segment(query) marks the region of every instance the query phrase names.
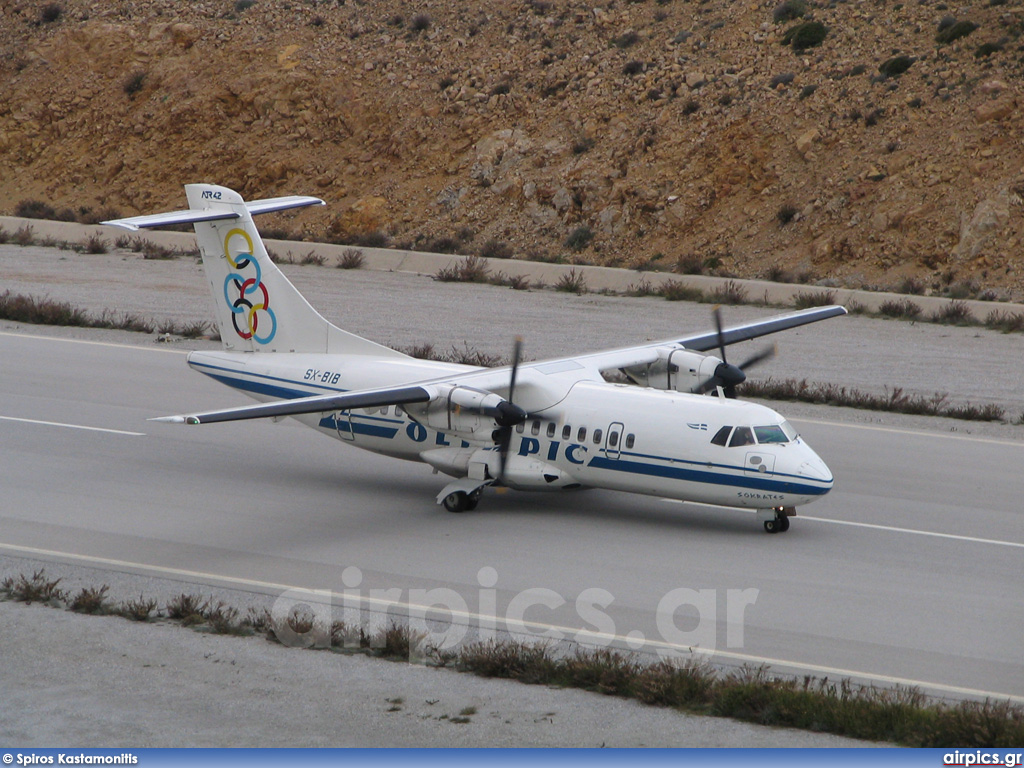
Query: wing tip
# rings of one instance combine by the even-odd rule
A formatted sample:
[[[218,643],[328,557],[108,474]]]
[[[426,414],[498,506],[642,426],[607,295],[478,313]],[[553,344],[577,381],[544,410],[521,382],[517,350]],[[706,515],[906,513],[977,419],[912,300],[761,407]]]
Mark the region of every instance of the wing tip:
[[[182,424],[198,424],[199,420],[194,417],[188,417],[180,415],[171,416],[153,417],[146,420],[148,421],[161,423]]]

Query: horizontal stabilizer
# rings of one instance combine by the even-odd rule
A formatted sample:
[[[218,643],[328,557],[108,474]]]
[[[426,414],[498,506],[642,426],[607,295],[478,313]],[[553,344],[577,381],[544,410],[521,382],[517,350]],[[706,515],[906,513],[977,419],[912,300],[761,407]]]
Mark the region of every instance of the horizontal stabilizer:
[[[251,215],[256,215],[315,205],[326,205],[323,200],[315,197],[307,196],[286,196],[246,202],[245,204]]]
[[[192,209],[158,214],[139,216],[100,222],[103,224],[115,226],[134,231],[145,228],[151,228],[181,224],[190,224],[239,218],[239,214],[222,208],[218,210],[205,209],[197,210]],[[269,213],[313,205],[325,205],[324,201],[316,197],[304,196],[287,196],[246,202],[245,205],[251,215]]]
[[[118,227],[132,231],[137,231],[144,228],[152,228],[182,224],[186,224],[239,218],[238,214],[230,211],[206,211],[185,210],[165,213],[139,216],[121,219],[103,221],[102,224]]]

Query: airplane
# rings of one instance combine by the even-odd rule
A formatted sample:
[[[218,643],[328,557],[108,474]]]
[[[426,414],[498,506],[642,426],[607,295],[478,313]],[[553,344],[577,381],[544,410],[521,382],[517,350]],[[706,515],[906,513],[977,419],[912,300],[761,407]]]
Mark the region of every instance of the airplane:
[[[102,222],[130,230],[192,223],[214,301],[223,350],[190,352],[188,366],[261,402],[255,405],[162,417],[153,420],[194,425],[246,419],[291,417],[344,443],[390,457],[422,462],[453,479],[437,495],[436,502],[455,513],[476,509],[486,487],[539,491],[609,489],[754,511],[768,534],[787,531],[797,506],[822,498],[833,488],[833,473],[783,416],[766,406],[735,399],[736,386],[746,378],[743,370],[771,356],[763,351],[738,366],[726,362],[725,346],[845,314],[842,306],[816,307],[724,329],[716,309],[714,331],[558,359],[522,362],[520,340],[514,344],[511,365],[492,368],[418,359],[343,330],[327,321],[311,306],[269,258],[252,216],[325,203],[314,196],[287,196],[247,202],[234,190],[212,184],[187,184],[185,188],[189,209]],[[624,381],[606,381],[605,373],[618,374]]]

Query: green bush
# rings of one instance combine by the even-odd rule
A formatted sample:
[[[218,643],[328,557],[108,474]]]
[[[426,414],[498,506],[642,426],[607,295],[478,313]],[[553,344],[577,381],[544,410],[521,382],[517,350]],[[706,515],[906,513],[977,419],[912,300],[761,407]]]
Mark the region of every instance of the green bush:
[[[22,218],[28,218],[52,220],[56,218],[56,212],[54,208],[46,203],[36,200],[29,199],[20,201],[16,204],[14,211],[14,216]]]
[[[588,292],[585,275],[576,271],[573,267],[568,273],[564,273],[554,285],[554,290],[562,292],[573,293],[580,295]]]
[[[962,21],[957,21],[950,26],[940,30],[935,37],[936,41],[941,44],[947,44],[969,35],[979,28],[979,25],[969,21],[964,20]]]
[[[795,25],[786,31],[782,40],[783,45],[791,45],[798,52],[821,44],[825,39],[828,33],[828,28],[820,22],[810,21]]]
[[[879,71],[885,78],[898,77],[908,70],[915,60],[909,56],[901,55],[888,59],[879,66]]]
[[[776,7],[773,12],[773,19],[775,23],[781,23],[787,21],[791,21],[804,16],[808,9],[807,3],[803,0],[785,0]]]
[[[493,239],[489,239],[482,247],[479,255],[484,258],[492,258],[511,259],[515,256],[512,247],[507,243]]]
[[[490,268],[486,259],[471,255],[456,264],[451,264],[441,269],[434,275],[434,279],[443,282],[474,282],[478,283],[487,282]]]
[[[780,225],[781,226],[785,226],[791,222],[799,212],[797,208],[790,204],[785,204],[780,207],[776,213],[776,218]]]
[[[906,319],[915,319],[921,314],[922,310],[920,306],[911,300],[904,298],[894,299],[883,301],[879,307],[879,313],[887,317]]]
[[[793,304],[796,309],[804,309],[813,307],[834,305],[837,292],[833,290],[809,290],[798,292],[794,297]]]
[[[122,84],[122,88],[125,94],[132,98],[137,93],[142,90],[147,74],[142,71],[136,71],[126,77]]]
[[[0,591],[9,599],[29,604],[36,602],[52,605],[64,600],[66,595],[58,586],[62,578],[51,581],[46,577],[45,568],[34,572],[30,579],[22,573],[17,579],[9,577],[0,582]]]
[[[566,239],[565,245],[575,251],[581,251],[590,243],[594,236],[593,231],[585,225],[576,228]]]
[[[40,21],[43,23],[52,23],[59,20],[63,12],[62,6],[58,3],[48,3],[41,8],[40,13]]]
[[[639,41],[639,35],[634,31],[630,31],[612,39],[612,44],[616,47],[624,49],[630,47]]]
[[[658,292],[668,301],[701,301],[704,297],[703,291],[698,288],[689,286],[678,280],[667,280],[661,286]]]
[[[106,599],[106,594],[109,589],[109,585],[103,585],[99,588],[91,587],[83,587],[78,594],[74,597],[69,606],[70,610],[77,612],[93,614],[102,614],[107,612]]]

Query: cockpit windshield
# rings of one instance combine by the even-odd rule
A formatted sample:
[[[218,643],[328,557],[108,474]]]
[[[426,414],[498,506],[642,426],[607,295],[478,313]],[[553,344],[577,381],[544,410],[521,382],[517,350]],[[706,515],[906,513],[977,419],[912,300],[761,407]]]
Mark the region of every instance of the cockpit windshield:
[[[780,425],[769,425],[767,426],[755,426],[754,431],[758,443],[762,444],[769,443],[784,443],[790,441]]]
[[[749,427],[743,426],[723,426],[716,432],[711,441],[714,444],[724,447],[736,447],[755,444],[782,444],[797,440],[798,434],[788,421],[784,421],[780,424]]]

